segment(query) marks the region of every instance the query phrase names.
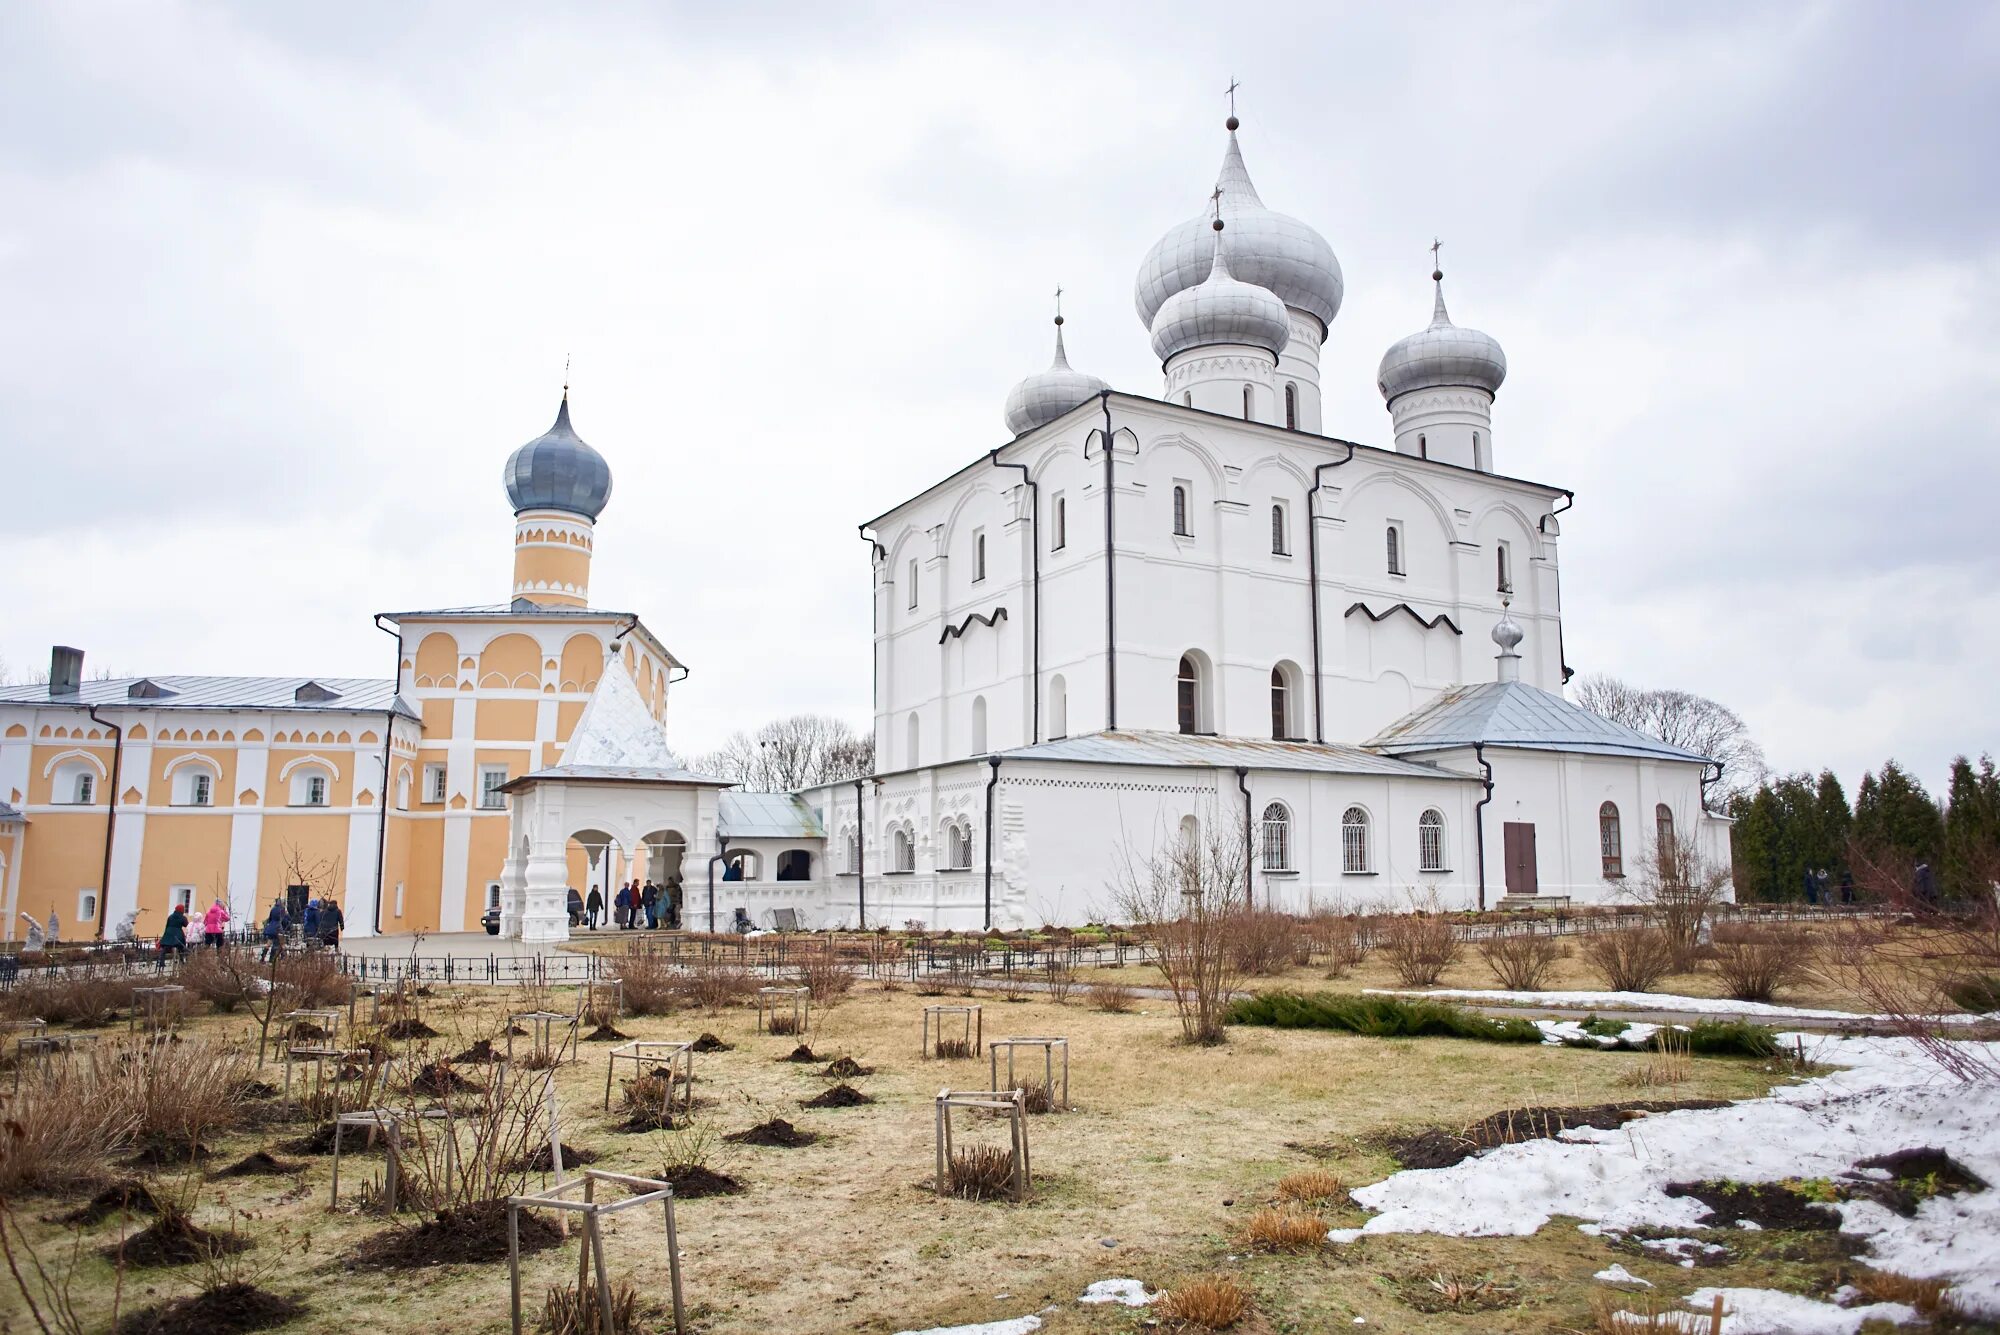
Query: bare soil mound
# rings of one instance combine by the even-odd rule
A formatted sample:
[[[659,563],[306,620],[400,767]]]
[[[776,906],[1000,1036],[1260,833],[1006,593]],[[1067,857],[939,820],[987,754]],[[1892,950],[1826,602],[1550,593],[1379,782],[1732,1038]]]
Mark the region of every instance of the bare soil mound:
[[[731,1142],[757,1146],[793,1148],[811,1145],[820,1138],[816,1133],[800,1131],[784,1118],[773,1118],[745,1131],[728,1134],[723,1138]]]
[[[1905,1217],[1913,1217],[1922,1201],[1936,1195],[1953,1195],[1988,1189],[1989,1184],[1943,1151],[1931,1146],[1906,1150],[1858,1161],[1855,1170],[1877,1170],[1891,1174],[1887,1181],[1874,1177],[1841,1179],[1842,1194],[1872,1200]]]
[[[211,1151],[199,1143],[177,1137],[154,1135],[141,1137],[137,1143],[137,1151],[127,1162],[132,1166],[141,1168],[179,1166],[206,1159]]]
[[[1819,1202],[1782,1183],[1747,1184],[1725,1181],[1671,1183],[1664,1188],[1668,1196],[1692,1198],[1709,1208],[1718,1224],[1747,1220],[1766,1230],[1808,1231],[1837,1230],[1841,1216],[1827,1203]]]
[[[632,1037],[610,1024],[601,1024],[583,1037],[583,1042],[614,1042],[627,1041]]]
[[[550,1147],[545,1144],[530,1154],[515,1157],[505,1165],[508,1172],[546,1173],[553,1171],[553,1161]],[[601,1156],[597,1151],[585,1146],[564,1144],[562,1148],[565,1169],[588,1165],[599,1161]]]
[[[237,1162],[212,1174],[216,1178],[228,1178],[293,1175],[304,1171],[305,1165],[278,1159],[267,1151],[257,1150]]]
[[[811,1063],[819,1060],[808,1044],[800,1044],[787,1055],[779,1060],[784,1062],[803,1063]]]
[[[843,1056],[835,1059],[820,1071],[821,1076],[833,1079],[849,1079],[873,1074],[875,1069],[861,1064],[851,1056]]]
[[[1601,1104],[1587,1107],[1525,1107],[1500,1111],[1459,1130],[1435,1128],[1385,1138],[1385,1147],[1407,1169],[1432,1169],[1450,1167],[1481,1152],[1500,1145],[1554,1137],[1565,1130],[1577,1128],[1613,1129],[1644,1114],[1725,1106],[1724,1100],[1651,1101]]]
[[[496,1052],[492,1040],[481,1038],[450,1060],[455,1064],[469,1064],[492,1063],[502,1060],[503,1054]]]
[[[733,1050],[733,1046],[712,1033],[704,1031],[691,1046],[691,1050],[696,1053],[719,1053]]]
[[[280,1326],[304,1314],[308,1308],[296,1300],[264,1291],[248,1283],[235,1283],[126,1314],[114,1328],[114,1335],[243,1335]]]
[[[83,1205],[61,1216],[60,1222],[89,1226],[98,1224],[109,1218],[122,1214],[140,1214],[159,1215],[159,1203],[145,1183],[135,1180],[124,1180],[105,1188]]]
[[[732,1176],[712,1170],[702,1165],[683,1165],[668,1170],[661,1174],[661,1179],[672,1185],[676,1199],[692,1199],[711,1196],[740,1194],[746,1189],[743,1184]]]
[[[432,1096],[444,1096],[461,1093],[484,1093],[484,1086],[457,1073],[450,1063],[439,1061],[425,1066],[410,1082],[410,1092]]]
[[[382,1032],[385,1037],[396,1040],[406,1040],[439,1037],[439,1032],[418,1018],[411,1016],[392,1021],[383,1028]]]
[[[804,1101],[803,1106],[810,1108],[842,1108],[858,1106],[873,1103],[873,1099],[850,1085],[843,1083],[834,1086],[814,1098]]]
[[[366,1269],[419,1269],[443,1264],[504,1262],[508,1255],[507,1208],[504,1201],[489,1201],[470,1207],[445,1211],[414,1226],[393,1226],[362,1241],[348,1257],[351,1267]],[[541,1252],[559,1245],[562,1239],[554,1225],[524,1210],[519,1217],[520,1248],[523,1254]]]
[[[237,1235],[212,1233],[193,1224],[184,1214],[170,1212],[164,1214],[146,1229],[122,1241],[105,1246],[101,1252],[106,1258],[136,1267],[158,1267],[184,1265],[215,1255],[230,1254],[244,1250],[251,1244],[248,1239]]]

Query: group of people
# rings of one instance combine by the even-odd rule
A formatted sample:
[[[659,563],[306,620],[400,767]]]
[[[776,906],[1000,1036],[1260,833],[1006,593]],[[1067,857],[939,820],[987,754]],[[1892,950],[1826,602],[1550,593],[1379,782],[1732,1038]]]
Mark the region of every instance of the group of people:
[[[612,923],[620,930],[643,928],[678,927],[681,879],[676,873],[664,887],[648,879],[643,883],[635,879],[617,889],[612,902]],[[585,905],[585,925],[593,931],[603,919],[605,908],[602,892],[593,886]]]
[[[303,941],[337,950],[345,923],[344,914],[336,900],[329,896],[308,899],[300,925]],[[186,958],[192,920],[188,904],[175,903],[158,940],[158,957],[161,968],[169,955]],[[293,923],[284,896],[275,898],[263,924],[263,959],[272,960],[281,952]],[[231,915],[225,902],[218,895],[200,917],[203,945],[218,949],[224,944]]]

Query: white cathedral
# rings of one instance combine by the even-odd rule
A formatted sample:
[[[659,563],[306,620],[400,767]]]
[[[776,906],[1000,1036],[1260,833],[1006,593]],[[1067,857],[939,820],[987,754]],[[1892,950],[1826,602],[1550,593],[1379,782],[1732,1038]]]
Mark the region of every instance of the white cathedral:
[[[1323,433],[1319,352],[1343,299],[1343,273],[1329,244],[1308,225],[1265,207],[1244,166],[1234,118],[1210,208],[1170,228],[1140,264],[1134,297],[1165,378],[1158,398],[1119,392],[1067,364],[1058,314],[1053,364],[1016,385],[1004,405],[1008,441],[862,525],[872,544],[875,774],[797,794],[752,796],[672,766],[662,724],[612,659],[558,764],[509,783],[510,831],[499,893],[505,932],[538,941],[564,937],[571,838],[587,827],[633,850],[656,828],[685,832],[685,921],[692,926],[1018,928],[1106,919],[1121,866],[1212,820],[1242,831],[1253,904],[1287,910],[1394,903],[1413,895],[1461,908],[1615,900],[1662,841],[1693,839],[1703,858],[1727,863],[1728,822],[1703,807],[1711,763],[1565,701],[1558,542],[1569,491],[1501,472],[1492,415],[1507,363],[1495,339],[1451,322],[1437,272],[1430,324],[1387,350],[1378,372],[1394,446],[1361,445]]]

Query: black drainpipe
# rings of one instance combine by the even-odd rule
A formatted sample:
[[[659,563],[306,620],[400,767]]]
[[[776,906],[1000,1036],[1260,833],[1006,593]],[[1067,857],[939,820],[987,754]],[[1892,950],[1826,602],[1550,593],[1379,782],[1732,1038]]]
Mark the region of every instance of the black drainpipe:
[[[1700,782],[1702,811],[1706,815],[1710,810],[1707,799],[1707,794],[1711,785],[1719,781],[1724,773],[1723,763],[1710,761],[1704,764]],[[1709,764],[1714,766],[1714,775],[1709,774]]]
[[[122,751],[123,727],[97,715],[98,705],[88,708],[88,715],[93,721],[111,729],[114,734],[114,757],[107,794],[107,809],[100,891],[98,896],[97,939],[103,941],[108,903],[115,834],[116,810],[122,773]]]
[[[856,843],[856,858],[858,930],[865,930],[865,834],[864,779],[858,777],[854,782],[857,804]]]
[[[386,711],[386,724],[382,762],[382,778],[381,817],[378,835],[376,888],[372,927],[374,934],[379,935],[382,929],[382,904],[386,874],[386,838],[392,788],[390,772],[393,731],[397,716],[394,706],[399,694],[403,637],[399,628],[392,632],[382,625],[383,614],[375,614],[374,621],[376,628],[386,634],[394,634],[397,641],[390,708]],[[258,901],[254,886],[252,896],[253,916]]]
[[[1033,480],[1027,465],[1019,463],[1004,463],[999,460],[1000,449],[989,452],[989,462],[997,468],[1019,468],[1031,498],[1031,564],[1032,572],[1031,647],[1032,669],[1031,724],[1030,745],[1040,741],[1040,709],[1041,693],[1040,658],[1040,610],[1039,577],[1040,573],[1039,508],[1038,483]]]
[[[1475,759],[1484,772],[1484,795],[1475,807],[1475,820],[1478,872],[1478,895],[1477,908],[1483,913],[1486,908],[1486,877],[1484,861],[1484,834],[1483,819],[1484,809],[1492,799],[1494,785],[1492,765],[1484,759],[1482,742],[1474,742]]]
[[[1254,845],[1252,839],[1252,798],[1247,783],[1248,767],[1236,766],[1234,771],[1244,799],[1245,872],[1245,909],[1252,907],[1252,896],[1254,861]]]
[[[1552,510],[1538,521],[1538,531],[1546,535],[1548,521],[1573,506],[1574,492],[1562,488],[1564,500],[1562,505]],[[1566,661],[1560,614],[1558,618],[1558,640],[1561,683],[1565,686],[1573,674]],[[1560,564],[1556,568],[1556,594],[1560,613]]]
[[[712,935],[716,931],[715,872],[716,864],[726,856],[728,840],[726,836],[718,835],[718,852],[708,860],[708,909],[709,931]]]
[[[1109,404],[1110,390],[1099,393],[1105,423],[1102,444],[1104,463],[1106,587],[1106,729],[1117,729],[1117,710],[1115,652],[1115,562],[1113,437]]]
[[[984,930],[991,931],[993,923],[992,902],[993,854],[995,840],[994,821],[994,795],[1000,773],[1002,758],[998,754],[987,757],[990,768],[989,779],[985,789],[985,816],[984,839],[985,846],[984,901]]]
[[[1311,645],[1314,693],[1314,740],[1324,745],[1320,601],[1317,550],[1316,500],[1325,470],[1343,465],[1353,460],[1356,446],[1350,442],[1341,442],[1346,444],[1348,453],[1343,459],[1320,464],[1315,467],[1312,486],[1307,493],[1306,515],[1308,530],[1310,606],[1311,610]]]

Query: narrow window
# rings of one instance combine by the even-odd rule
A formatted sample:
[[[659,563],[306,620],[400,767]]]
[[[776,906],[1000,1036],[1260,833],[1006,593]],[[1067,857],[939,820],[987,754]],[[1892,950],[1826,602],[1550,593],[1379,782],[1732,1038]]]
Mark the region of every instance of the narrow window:
[[[1183,734],[1195,734],[1198,730],[1199,679],[1197,669],[1191,657],[1183,656],[1179,662],[1177,686],[1178,731]]]
[[[193,901],[194,887],[184,885],[172,887],[170,891],[170,900],[173,906],[185,911],[189,909]]]
[[[914,868],[914,849],[912,836],[908,830],[899,828],[894,831],[892,840],[893,862],[893,869],[898,872],[912,872]]]
[[[191,804],[197,806],[209,806],[212,800],[212,777],[205,773],[198,773],[192,776],[190,788]]]
[[[1418,442],[1420,458],[1428,459],[1427,436],[1420,433]]]
[[[1600,847],[1603,877],[1613,879],[1622,878],[1622,837],[1619,812],[1614,803],[1607,801],[1601,805],[1599,813]]]
[[[509,778],[506,766],[489,765],[480,767],[479,808],[485,810],[496,810],[505,808],[505,796],[500,790]]]
[[[971,716],[971,749],[973,754],[984,754],[987,750],[987,705],[982,695],[974,698]]]
[[[86,772],[77,774],[74,790],[74,804],[89,805],[94,800],[94,775]]]
[[[487,886],[487,908],[496,909],[500,907],[501,887],[500,882],[490,882]]]
[[[446,768],[443,764],[429,763],[424,767],[424,800],[429,803],[443,803],[446,796]]]
[[[1286,740],[1289,736],[1289,685],[1282,667],[1273,667],[1270,680],[1270,693],[1272,734],[1273,740]]]
[[[78,923],[94,923],[97,916],[97,897],[95,892],[91,890],[80,890],[78,896]]]
[[[1242,415],[1244,420],[1252,420],[1253,414],[1253,402],[1252,387],[1246,383],[1242,390]]]
[[[323,775],[314,774],[307,777],[305,787],[305,806],[326,806],[328,801],[327,782]]]
[[[984,533],[974,533],[974,563],[973,582],[983,581],[986,576],[986,541]]]
[[[1474,468],[1485,469],[1485,464],[1481,454],[1481,445],[1480,434],[1476,431],[1471,434],[1474,457]]]
[[[1675,832],[1673,812],[1666,804],[1656,804],[1656,837],[1659,856],[1663,859],[1669,858],[1673,853],[1675,842]]]
[[[1188,517],[1188,494],[1186,486],[1176,484],[1173,490],[1173,531],[1176,536],[1191,536]]]
[[[1435,809],[1426,809],[1419,818],[1418,826],[1420,859],[1419,870],[1427,872],[1441,872],[1449,870],[1445,858],[1444,821],[1442,813]]]
[[[1192,396],[1191,391],[1184,392],[1184,406],[1192,408]]]
[[[1298,415],[1297,410],[1298,398],[1297,385],[1293,383],[1287,383],[1284,396],[1285,418],[1285,424],[1288,429],[1296,430],[1298,426]]]
[[[1262,819],[1262,868],[1267,872],[1285,872],[1292,870],[1290,832],[1291,818],[1289,812],[1282,804],[1272,803],[1265,808]]]
[[[1387,572],[1393,575],[1402,575],[1406,573],[1403,566],[1401,547],[1400,534],[1396,526],[1392,524],[1387,527],[1386,536]]]
[[[1356,805],[1347,809],[1342,818],[1343,872],[1347,874],[1364,874],[1370,871],[1369,820],[1367,813]]]
[[[908,584],[907,603],[907,608],[914,611],[918,606],[918,566],[916,560],[910,560],[907,565],[907,580]]]
[[[1505,542],[1496,543],[1496,590],[1504,594],[1513,592],[1513,584],[1511,576],[1511,565],[1509,548]]]
[[[847,846],[847,872],[852,873],[858,873],[861,868],[862,847],[860,835],[858,829],[848,835]]]
[[[1059,495],[1055,498],[1053,516],[1051,550],[1062,550],[1066,545],[1066,497]]]
[[[1286,530],[1285,511],[1282,505],[1274,504],[1271,508],[1271,550],[1274,555],[1289,555]]]
[[[1066,679],[1060,673],[1050,680],[1047,701],[1047,731],[1050,741],[1068,736]]]
[[[399,918],[403,917],[405,913],[405,882],[398,882],[395,889],[393,904],[393,916]]]
[[[920,754],[920,719],[916,713],[910,713],[906,723],[906,767],[914,769],[918,766]]]

